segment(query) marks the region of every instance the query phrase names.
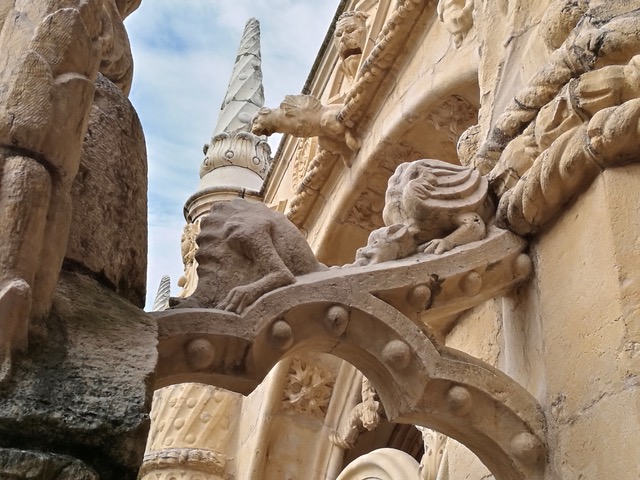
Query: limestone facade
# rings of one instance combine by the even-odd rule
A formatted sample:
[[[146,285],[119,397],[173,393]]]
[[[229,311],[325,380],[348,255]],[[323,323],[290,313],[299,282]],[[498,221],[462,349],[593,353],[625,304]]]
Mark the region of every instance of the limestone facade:
[[[261,426],[235,445],[237,456],[253,468],[228,470],[229,478],[424,478],[442,480],[461,478],[636,478],[640,473],[637,445],[631,440],[640,426],[638,323],[634,312],[640,286],[635,280],[634,244],[640,221],[633,204],[638,175],[637,71],[639,2],[585,1],[385,1],[347,0],[340,4],[335,21],[306,84],[304,103],[288,97],[278,109],[263,109],[254,123],[254,133],[287,132],[261,193],[264,202],[283,212],[302,231],[319,261],[331,266],[352,265],[297,278],[294,284],[269,294],[241,314],[249,356],[235,356],[242,378],[258,383],[269,368],[259,363],[288,355],[243,402],[240,422]],[[367,272],[376,298],[400,312],[426,333],[437,350],[470,361],[469,354],[507,382],[503,387],[471,386],[459,376],[445,391],[449,410],[423,417],[408,406],[410,393],[390,393],[402,370],[437,397],[438,373],[414,370],[412,343],[371,327],[375,337],[386,342],[376,353],[396,374],[386,378],[365,354],[346,349],[358,321],[366,324],[355,292],[369,289],[358,271]],[[494,395],[503,388],[515,390],[492,398],[512,411],[497,413],[492,426],[477,417],[487,406],[479,391]],[[468,168],[486,194],[475,200],[473,189],[453,181]],[[254,388],[227,371],[215,384],[247,392]],[[187,315],[179,310],[162,314],[159,330],[168,332]],[[314,310],[341,342],[318,341]],[[416,269],[398,279],[406,257],[425,264],[426,277]],[[403,202],[409,189],[424,202],[426,214]],[[201,318],[221,327],[236,317],[201,313]],[[183,367],[162,371],[158,374],[167,381],[189,375]],[[198,330],[215,351],[219,344],[211,326]],[[175,359],[175,348],[161,339],[160,350]],[[477,428],[493,440],[483,443],[468,428]],[[371,382],[371,392],[350,364],[357,366]],[[272,407],[282,397],[301,406]],[[454,195],[437,188],[444,185],[461,185]],[[426,206],[440,194],[450,203]],[[353,296],[338,294],[334,286],[343,285]],[[452,412],[466,422],[453,428]],[[518,416],[524,427],[506,426]],[[254,452],[241,448],[248,443],[260,447]],[[329,351],[350,363],[325,356]],[[421,186],[405,187],[421,177]],[[597,287],[584,280],[598,277]],[[429,408],[439,410],[434,396]],[[336,118],[321,120],[324,111]],[[273,315],[274,324],[261,319]]]
[[[144,267],[146,161],[140,124],[127,98],[132,62],[122,19],[139,5],[137,0],[0,1],[0,44],[9,55],[0,65],[0,446],[0,475],[10,478],[229,479],[458,479],[539,480],[640,477],[640,381],[640,261],[637,254],[640,225],[636,193],[640,175],[640,0],[342,0],[302,95],[288,95],[277,109],[263,106],[258,21],[248,21],[219,121],[204,152],[200,187],[185,205],[183,294],[175,298],[158,297],[159,311],[149,315],[140,310]],[[286,132],[276,159],[272,159],[263,135]],[[122,243],[123,221],[132,237]],[[156,391],[148,423],[151,388]]]

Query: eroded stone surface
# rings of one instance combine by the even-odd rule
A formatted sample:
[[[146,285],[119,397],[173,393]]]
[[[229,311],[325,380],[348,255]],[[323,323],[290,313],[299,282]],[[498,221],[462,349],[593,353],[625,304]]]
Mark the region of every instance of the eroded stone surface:
[[[150,406],[152,378],[157,359],[156,346],[156,325],[149,316],[107,288],[84,275],[63,272],[57,289],[51,314],[46,320],[49,336],[34,342],[28,356],[18,358],[14,366],[14,374],[4,387],[0,404],[0,447],[37,449],[61,453],[80,459],[100,474],[101,479],[135,479],[144,452],[144,443],[149,426],[148,411]]]

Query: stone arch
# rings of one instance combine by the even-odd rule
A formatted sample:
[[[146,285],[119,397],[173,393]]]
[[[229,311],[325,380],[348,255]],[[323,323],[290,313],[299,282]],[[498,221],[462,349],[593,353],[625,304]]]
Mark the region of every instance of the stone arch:
[[[296,284],[268,293],[241,316],[216,309],[193,309],[173,310],[157,314],[160,331],[160,359],[157,382],[159,386],[186,381],[209,383],[246,394],[252,390],[281,358],[302,350],[333,354],[351,363],[370,379],[377,390],[390,420],[430,427],[456,439],[473,451],[498,479],[544,479],[544,420],[536,400],[523,388],[505,374],[470,356],[437,344],[428,328],[413,321],[389,303],[378,298],[380,291],[413,290],[412,284],[421,280],[418,270],[401,261],[367,268],[353,268],[348,274],[334,270],[299,277]]]

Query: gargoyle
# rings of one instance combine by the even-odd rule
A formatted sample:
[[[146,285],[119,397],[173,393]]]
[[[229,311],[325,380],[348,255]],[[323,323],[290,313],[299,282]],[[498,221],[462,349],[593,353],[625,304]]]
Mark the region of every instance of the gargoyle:
[[[343,105],[335,105],[325,106],[316,98],[310,95],[288,95],[277,109],[261,108],[253,121],[252,128],[252,134],[269,136],[276,132],[289,134],[300,138],[318,137],[319,147],[330,152],[340,155],[347,167],[351,166],[351,155],[360,148],[360,143],[354,136],[352,131],[336,118]]]
[[[202,218],[200,233],[197,238],[198,249],[195,257],[198,264],[198,284],[193,294],[186,298],[170,298],[171,307],[184,308],[216,308],[240,313],[264,294],[281,287],[294,283],[296,276],[323,270],[328,267],[318,262],[300,231],[282,214],[271,210],[265,204],[239,199],[216,202],[207,216]]]
[[[358,250],[354,266],[365,265],[406,257],[421,250],[426,253],[442,254],[458,246],[484,239],[486,235],[486,223],[493,217],[494,205],[488,193],[488,182],[477,170],[431,159],[424,159],[399,165],[389,180],[385,200],[383,219],[387,226],[374,231],[370,234],[367,246]]]

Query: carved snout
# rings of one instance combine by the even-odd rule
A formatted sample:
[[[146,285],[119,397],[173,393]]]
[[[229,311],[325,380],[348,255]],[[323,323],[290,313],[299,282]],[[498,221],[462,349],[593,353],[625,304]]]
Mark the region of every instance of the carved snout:
[[[265,136],[269,136],[275,133],[275,125],[273,121],[270,121],[269,117],[273,115],[273,111],[269,108],[264,107],[259,110],[257,114],[252,121],[251,132],[256,135]]]

